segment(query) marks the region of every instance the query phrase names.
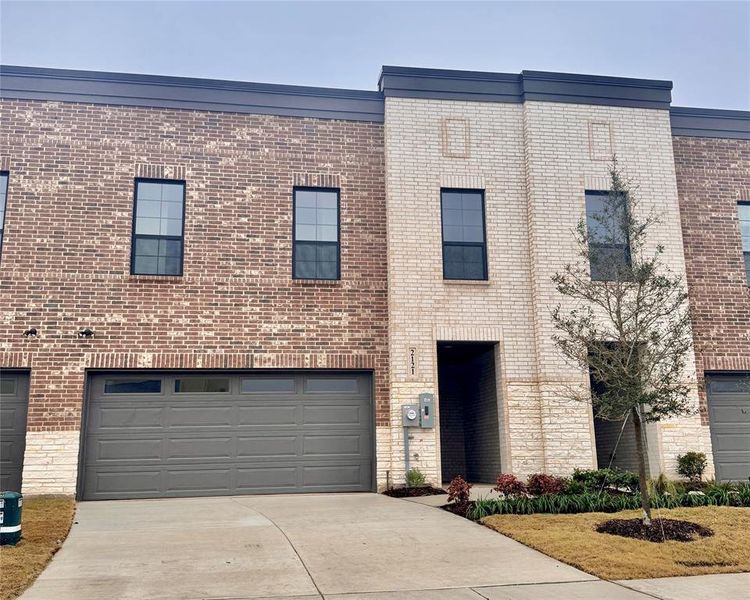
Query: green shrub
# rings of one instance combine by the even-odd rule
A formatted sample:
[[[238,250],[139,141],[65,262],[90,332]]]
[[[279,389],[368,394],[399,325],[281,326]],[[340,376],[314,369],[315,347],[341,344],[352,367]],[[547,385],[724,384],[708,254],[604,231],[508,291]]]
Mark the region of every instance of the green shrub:
[[[678,473],[692,481],[700,481],[707,466],[707,459],[704,453],[691,451],[677,457],[677,461],[678,465],[677,469]]]
[[[640,493],[620,494],[586,492],[581,494],[548,494],[535,497],[520,496],[503,499],[492,499],[484,498],[476,501],[467,511],[467,517],[474,520],[495,514],[531,514],[538,513],[561,514],[593,512],[611,513],[626,510],[639,509],[641,505]],[[651,502],[653,507],[669,509],[683,507],[716,506],[731,506],[750,507],[750,484],[743,484],[736,486],[718,486],[704,493],[695,492],[670,495],[652,495]]]
[[[672,496],[685,493],[687,491],[682,483],[671,480],[664,474],[662,473],[657,478],[648,480],[648,488],[650,496],[659,495],[670,495]]]
[[[740,505],[750,507],[750,483],[738,484],[737,489],[738,495],[740,499]]]
[[[426,479],[425,475],[422,472],[415,468],[411,468],[406,475],[406,481],[407,487],[420,487],[425,485]]]
[[[572,480],[583,485],[586,491],[600,491],[607,488],[629,489],[632,493],[638,490],[639,482],[637,474],[615,468],[611,469],[606,469],[586,470],[576,469],[572,476]]]
[[[566,495],[575,495],[582,494],[586,492],[586,487],[583,482],[575,480],[571,478],[566,480],[565,486],[562,493]]]

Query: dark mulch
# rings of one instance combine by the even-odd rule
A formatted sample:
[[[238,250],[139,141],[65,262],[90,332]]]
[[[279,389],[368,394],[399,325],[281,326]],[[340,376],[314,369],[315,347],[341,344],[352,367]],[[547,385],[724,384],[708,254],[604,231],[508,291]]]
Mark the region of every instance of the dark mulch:
[[[453,503],[447,504],[441,507],[443,509],[454,514],[458,515],[462,517],[466,517],[466,513],[469,508],[473,505],[473,502],[469,501],[471,502],[458,504],[459,503]]]
[[[645,526],[640,518],[626,520],[620,519],[608,520],[596,526],[595,530],[600,533],[606,533],[658,543],[666,541],[677,541],[686,542],[693,541],[701,537],[713,536],[714,532],[710,529],[693,522],[670,519],[653,519],[651,526]]]
[[[447,494],[446,490],[429,486],[422,486],[418,487],[400,487],[384,491],[383,494],[389,496],[398,498],[411,497],[416,497],[434,495]]]

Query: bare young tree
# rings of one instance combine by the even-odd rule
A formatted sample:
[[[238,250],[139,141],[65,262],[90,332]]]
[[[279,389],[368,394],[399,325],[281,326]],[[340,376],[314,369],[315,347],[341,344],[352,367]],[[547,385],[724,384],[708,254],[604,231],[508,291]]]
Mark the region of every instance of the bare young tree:
[[[644,442],[644,424],[694,412],[690,401],[685,369],[691,355],[692,339],[686,291],[681,276],[673,273],[663,261],[664,246],[649,244],[653,229],[659,220],[652,210],[645,217],[633,186],[624,179],[614,156],[609,170],[610,190],[588,200],[586,218],[580,220],[574,232],[578,260],[552,277],[559,293],[568,298],[565,309],[559,304],[551,313],[556,332],[552,339],[566,359],[589,373],[594,386],[570,389],[571,398],[591,403],[595,416],[606,420],[619,421],[629,417],[633,419],[644,523],[650,525],[651,509],[647,483],[647,448]]]

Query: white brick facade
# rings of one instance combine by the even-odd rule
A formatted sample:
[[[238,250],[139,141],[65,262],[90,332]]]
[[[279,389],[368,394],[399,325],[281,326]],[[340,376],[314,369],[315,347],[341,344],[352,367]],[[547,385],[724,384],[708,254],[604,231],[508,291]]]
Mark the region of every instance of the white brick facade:
[[[571,231],[585,212],[585,189],[608,189],[607,147],[617,154],[623,172],[638,184],[643,206],[660,212],[663,220],[652,240],[666,246],[665,260],[676,273],[685,273],[669,117],[667,110],[541,102],[514,104],[386,97],[386,167],[392,428],[390,465],[396,481],[403,479],[404,464],[400,405],[415,402],[420,391],[438,394],[436,348],[438,341],[497,341],[499,422],[503,470],[525,475],[537,471],[566,475],[576,467],[591,468],[597,464],[591,407],[565,399],[565,386],[587,384],[583,373],[569,366],[553,345],[550,310],[561,301],[550,277],[576,258]],[[442,271],[440,189],[446,187],[484,189],[489,280],[480,282],[444,281]],[[711,453],[707,434],[697,415],[652,427],[650,445],[658,451],[653,465],[672,473],[676,455],[690,449]],[[414,430],[411,464],[419,467],[432,481],[440,482],[440,426],[432,430]],[[417,373],[409,372],[409,354],[416,351]],[[694,383],[694,366],[690,364],[690,379]]]

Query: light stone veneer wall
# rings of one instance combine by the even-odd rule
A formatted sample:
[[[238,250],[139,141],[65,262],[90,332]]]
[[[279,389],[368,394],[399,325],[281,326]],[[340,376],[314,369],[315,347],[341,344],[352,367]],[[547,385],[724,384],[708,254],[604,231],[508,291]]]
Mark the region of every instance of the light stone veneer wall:
[[[23,468],[23,493],[28,495],[53,493],[58,494],[75,494],[77,477],[80,435],[80,431],[26,431],[26,447]]]
[[[669,116],[666,110],[537,102],[515,104],[397,98],[387,97],[385,110],[391,396],[391,431],[378,431],[380,470],[389,468],[396,482],[404,479],[404,461],[401,405],[416,402],[420,392],[434,392],[439,416],[436,352],[437,341],[497,341],[498,381],[502,469],[522,475],[540,471],[567,476],[575,467],[590,468],[597,464],[591,406],[564,399],[565,386],[588,384],[583,373],[567,364],[553,345],[550,311],[561,299],[550,278],[568,262],[576,261],[571,231],[585,212],[585,189],[608,189],[608,150],[616,151],[622,170],[638,184],[643,204],[662,214],[662,223],[652,241],[666,245],[665,260],[675,272],[685,273]],[[440,193],[442,187],[484,189],[489,282],[456,282],[442,280]],[[649,427],[649,444],[657,456],[652,456],[652,472],[674,472],[676,455],[690,449],[710,453],[709,434],[697,415]],[[435,482],[440,482],[439,426],[434,429],[412,429],[411,462]],[[698,401],[694,364],[687,368],[696,405]],[[416,352],[416,373],[410,369],[410,348]]]

